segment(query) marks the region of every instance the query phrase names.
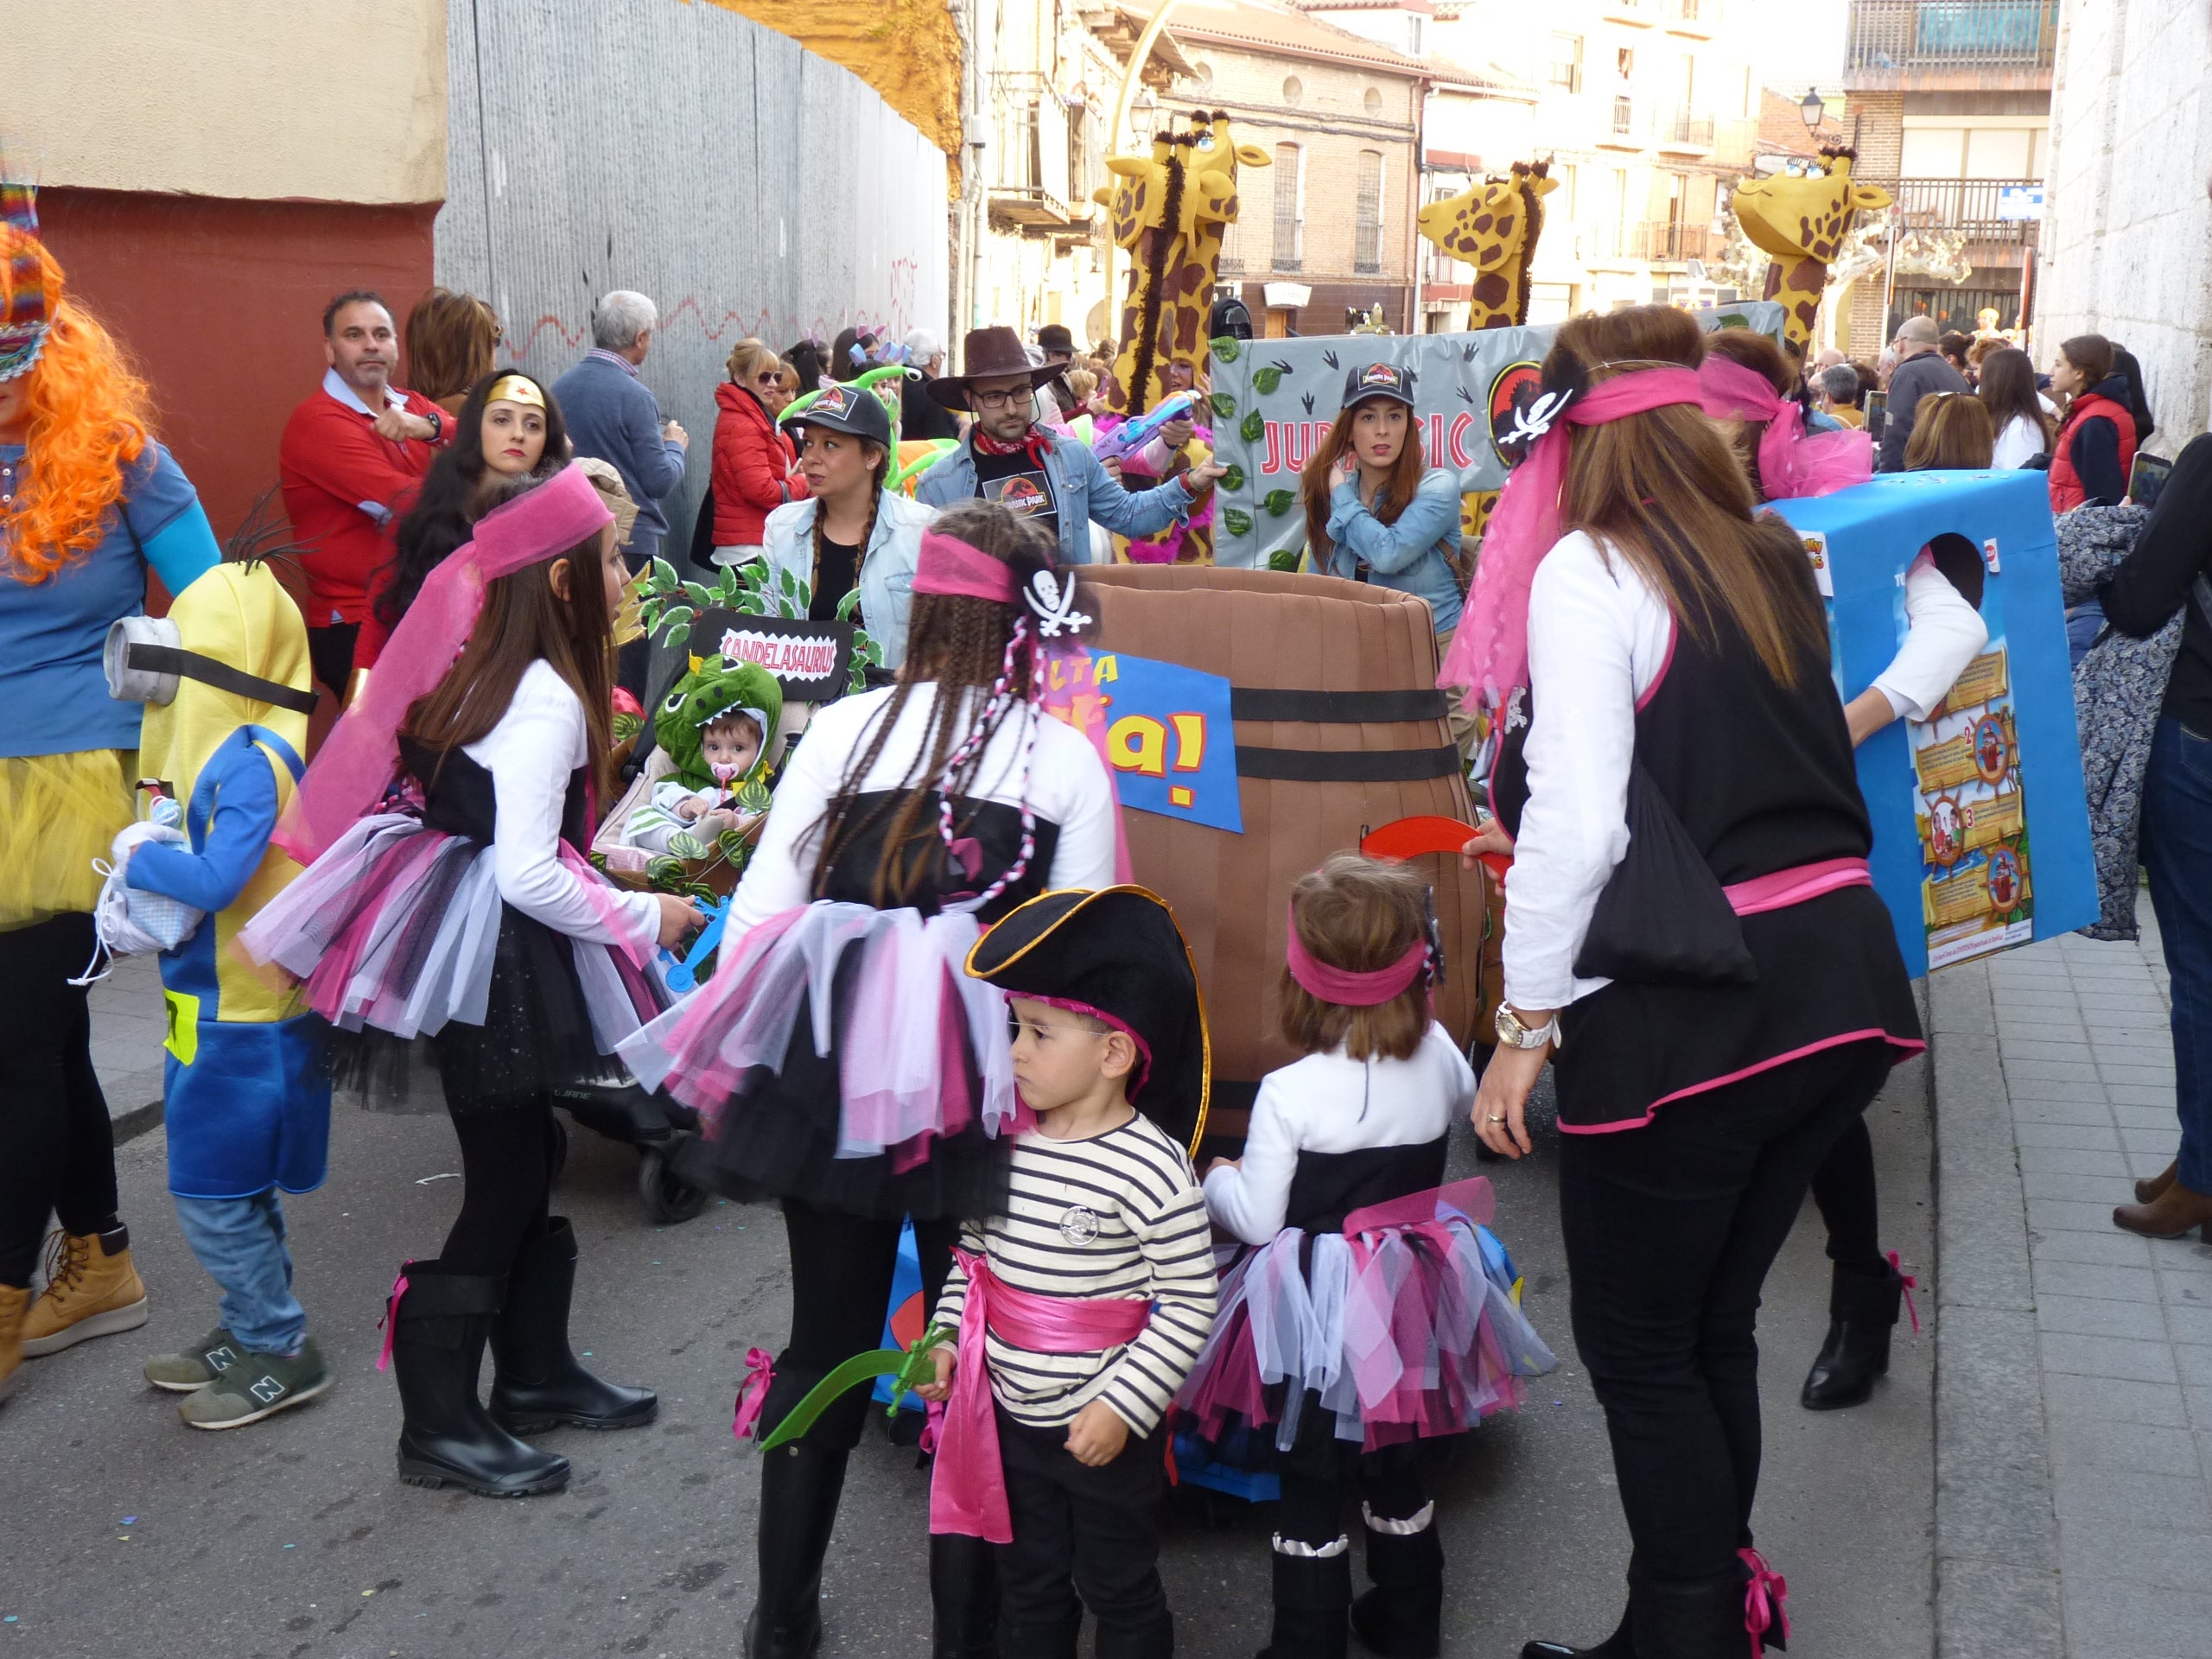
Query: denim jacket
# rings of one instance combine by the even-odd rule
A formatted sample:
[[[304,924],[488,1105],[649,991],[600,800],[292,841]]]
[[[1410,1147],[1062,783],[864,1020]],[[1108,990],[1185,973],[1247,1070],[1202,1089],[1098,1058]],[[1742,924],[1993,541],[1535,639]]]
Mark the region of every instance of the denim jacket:
[[[1384,525],[1359,499],[1356,478],[1339,482],[1332,493],[1327,532],[1333,544],[1325,573],[1353,580],[1363,560],[1373,583],[1423,599],[1430,605],[1436,632],[1445,635],[1457,627],[1463,600],[1451,554],[1458,551],[1461,490],[1459,475],[1449,468],[1432,467],[1426,472],[1414,496],[1395,524]]]
[[[1118,535],[1140,539],[1154,536],[1188,513],[1193,499],[1179,481],[1172,480],[1141,493],[1127,491],[1109,474],[1089,447],[1071,435],[1055,433],[1044,467],[1056,504],[1062,563],[1074,564],[1091,563],[1090,521]],[[914,492],[917,501],[943,508],[978,495],[972,434],[925,474]]]
[[[904,661],[913,578],[922,531],[936,518],[936,509],[917,504],[897,492],[887,491],[880,499],[875,520],[858,575],[861,616],[868,632],[883,645],[885,669],[897,669]],[[774,580],[787,570],[797,579],[810,583],[813,577],[812,531],[818,504],[810,498],[772,509],[765,520],[763,556]]]

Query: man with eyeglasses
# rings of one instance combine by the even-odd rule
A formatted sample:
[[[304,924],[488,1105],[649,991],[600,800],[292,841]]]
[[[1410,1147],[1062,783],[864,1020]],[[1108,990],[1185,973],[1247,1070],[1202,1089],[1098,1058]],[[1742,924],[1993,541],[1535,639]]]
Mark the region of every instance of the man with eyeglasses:
[[[1091,523],[1134,540],[1154,537],[1183,517],[1225,469],[1211,461],[1150,490],[1135,493],[1122,487],[1081,440],[1037,423],[1035,387],[1060,372],[1058,365],[1033,366],[1015,330],[1001,327],[972,330],[966,335],[963,374],[930,382],[930,394],[948,408],[973,412],[975,420],[959,446],[922,477],[915,499],[934,507],[981,496],[1030,517],[1059,543],[1063,563],[1091,563]]]

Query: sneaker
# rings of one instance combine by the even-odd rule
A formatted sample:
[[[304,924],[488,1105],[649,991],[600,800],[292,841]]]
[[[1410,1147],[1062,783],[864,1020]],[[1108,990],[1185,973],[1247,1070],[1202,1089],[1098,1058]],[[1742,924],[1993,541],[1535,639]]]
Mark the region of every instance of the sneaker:
[[[156,1356],[146,1361],[142,1372],[147,1382],[158,1389],[178,1392],[192,1392],[211,1382],[242,1357],[245,1351],[234,1342],[227,1330],[219,1326],[194,1344],[182,1351]]]
[[[103,1234],[79,1236],[58,1230],[48,1239],[46,1287],[25,1315],[22,1327],[23,1356],[35,1358],[53,1354],[90,1338],[143,1326],[148,1317],[145,1286],[132,1264],[127,1228],[118,1226]]]
[[[21,1326],[30,1300],[29,1289],[0,1285],[0,1399],[5,1396],[20,1376],[21,1347]]]
[[[331,1389],[335,1376],[311,1337],[298,1354],[289,1357],[245,1351],[219,1376],[178,1402],[179,1417],[189,1427],[207,1430],[223,1430],[247,1425],[312,1399]]]

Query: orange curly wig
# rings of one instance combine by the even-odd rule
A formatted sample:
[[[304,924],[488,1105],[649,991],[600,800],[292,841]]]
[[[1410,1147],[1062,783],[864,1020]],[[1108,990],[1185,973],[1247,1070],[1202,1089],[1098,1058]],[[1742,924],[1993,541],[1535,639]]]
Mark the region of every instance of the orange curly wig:
[[[79,302],[62,295],[62,269],[38,239],[12,227],[0,226],[0,283],[18,251],[27,246],[36,260],[53,326],[41,354],[28,375],[27,482],[0,523],[10,575],[27,584],[47,581],[99,543],[106,515],[122,497],[125,468],[143,454],[150,437],[149,388],[114,337]]]

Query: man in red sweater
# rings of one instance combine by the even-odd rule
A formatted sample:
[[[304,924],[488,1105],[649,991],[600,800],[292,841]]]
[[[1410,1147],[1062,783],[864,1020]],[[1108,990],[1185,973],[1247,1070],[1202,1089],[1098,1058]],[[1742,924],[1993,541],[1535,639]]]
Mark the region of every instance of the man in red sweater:
[[[391,385],[399,346],[390,311],[375,292],[357,289],[334,297],[323,315],[327,369],[321,388],[294,409],[279,445],[280,481],[295,537],[306,549],[302,560],[308,587],[306,617],[314,674],[341,700],[346,696],[372,573],[391,556],[386,530],[400,497],[427,469],[437,448],[449,439],[449,423],[433,403]]]

